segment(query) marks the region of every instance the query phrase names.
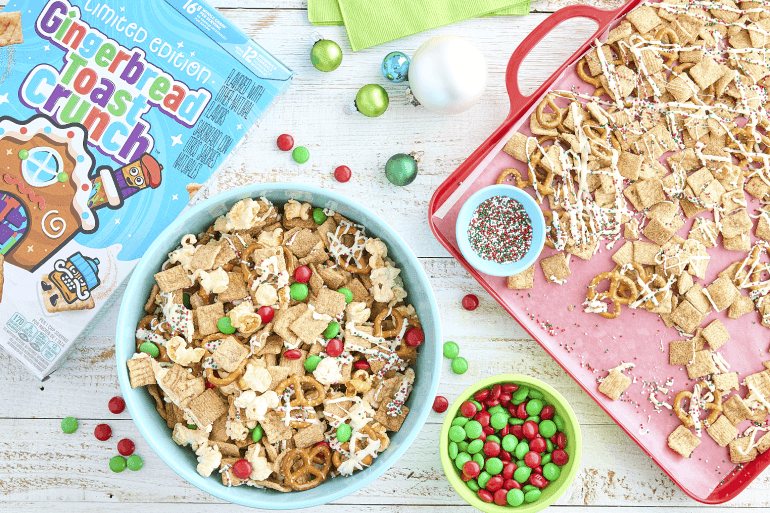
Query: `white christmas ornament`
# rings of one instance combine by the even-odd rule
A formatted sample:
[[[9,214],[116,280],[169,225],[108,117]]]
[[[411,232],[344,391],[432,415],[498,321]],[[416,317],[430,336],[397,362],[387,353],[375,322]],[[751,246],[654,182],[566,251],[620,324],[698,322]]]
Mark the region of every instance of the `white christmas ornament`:
[[[409,70],[408,78],[411,91],[416,100],[430,111],[445,114],[455,114],[465,111],[474,105],[482,95],[485,89],[488,71],[484,55],[469,41],[459,36],[446,35],[435,37],[424,43],[413,56]]]

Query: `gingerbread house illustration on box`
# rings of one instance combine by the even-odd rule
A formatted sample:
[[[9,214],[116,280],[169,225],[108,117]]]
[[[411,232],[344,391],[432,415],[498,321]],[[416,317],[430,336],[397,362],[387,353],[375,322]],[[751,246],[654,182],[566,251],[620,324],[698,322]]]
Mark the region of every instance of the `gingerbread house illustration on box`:
[[[104,167],[94,170],[95,161],[87,146],[87,130],[79,124],[59,125],[46,116],[38,115],[23,122],[9,117],[0,117],[0,252],[8,263],[33,272],[58,251],[57,250],[78,233],[92,233],[98,229],[98,209],[105,207],[116,209],[122,207],[126,199],[145,190],[157,188],[160,184],[162,167],[152,156],[145,154],[138,160],[118,169]]]

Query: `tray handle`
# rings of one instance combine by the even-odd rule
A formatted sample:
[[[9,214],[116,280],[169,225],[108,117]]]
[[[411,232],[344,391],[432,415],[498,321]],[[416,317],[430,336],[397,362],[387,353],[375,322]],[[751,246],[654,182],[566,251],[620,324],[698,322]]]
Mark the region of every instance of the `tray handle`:
[[[590,44],[593,40],[625,7],[621,7],[617,10],[609,11],[583,5],[573,5],[560,9],[540,23],[519,45],[513,53],[508,64],[506,74],[506,84],[511,103],[511,112],[515,111],[517,107],[524,103],[536,93],[526,96],[521,93],[518,84],[518,76],[520,67],[523,61],[533,48],[549,33],[560,24],[572,18],[587,18],[592,19],[598,23],[598,30],[587,44]],[[555,74],[560,74],[568,63],[564,63]]]

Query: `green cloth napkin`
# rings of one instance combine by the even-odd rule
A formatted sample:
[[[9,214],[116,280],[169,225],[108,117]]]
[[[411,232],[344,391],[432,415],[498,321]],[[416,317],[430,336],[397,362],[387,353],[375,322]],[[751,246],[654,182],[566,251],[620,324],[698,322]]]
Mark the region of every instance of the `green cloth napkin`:
[[[353,51],[355,51],[424,31],[478,16],[525,15],[529,13],[529,0],[308,0],[308,19],[315,26],[325,26],[345,24]]]

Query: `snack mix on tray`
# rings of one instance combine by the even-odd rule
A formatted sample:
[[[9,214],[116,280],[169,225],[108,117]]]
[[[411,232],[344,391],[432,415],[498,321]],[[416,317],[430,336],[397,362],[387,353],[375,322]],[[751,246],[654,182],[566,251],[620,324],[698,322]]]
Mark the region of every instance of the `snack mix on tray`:
[[[529,118],[532,137],[516,132],[503,150],[526,165],[526,177],[517,169],[504,170],[497,183],[513,180],[521,188],[530,188],[545,207],[547,246],[559,252],[539,261],[549,287],[565,283],[570,277],[569,257],[589,260],[600,249],[612,250],[615,267],[599,273],[587,286],[584,310],[612,320],[621,316],[623,307],[649,310],[679,332],[682,340],[670,344],[670,364],[685,367],[695,389],[678,392],[673,408],[683,423],[668,438],[669,447],[688,458],[700,441],[702,428],[721,446],[729,446],[731,461],[744,464],[770,448],[770,434],[765,422],[770,406],[770,370],[744,376],[749,395],[721,399],[740,387],[738,376],[717,350],[731,338],[721,321],[702,322],[713,309],[735,319],[757,310],[763,326],[770,327],[770,242],[770,59],[770,6],[763,2],[666,0],[639,6],[618,23],[577,62],[576,72],[587,86],[547,93]],[[599,390],[615,401],[632,382],[617,367],[603,380]],[[712,250],[735,252],[735,261],[709,283],[704,282]],[[532,289],[534,266],[523,275],[508,278],[509,289]],[[748,418],[756,424],[740,434],[735,425]],[[686,218],[695,218],[689,233],[678,235]],[[708,418],[699,418],[708,409]]]
[[[348,475],[367,466],[390,445],[388,432],[398,432],[410,410],[405,404],[412,390],[417,346],[424,339],[415,309],[404,302],[406,295],[398,270],[382,240],[367,237],[362,227],[329,210],[290,200],[284,207],[283,216],[266,198],[241,200],[204,233],[186,235],[155,276],[156,282],[136,332],[137,353],[127,362],[132,387],[147,386],[178,445],[189,445],[198,457],[197,471],[204,477],[218,471],[225,486],[248,485],[266,487],[286,492],[314,488],[329,476]],[[157,358],[137,348],[148,343],[155,346]]]

